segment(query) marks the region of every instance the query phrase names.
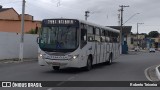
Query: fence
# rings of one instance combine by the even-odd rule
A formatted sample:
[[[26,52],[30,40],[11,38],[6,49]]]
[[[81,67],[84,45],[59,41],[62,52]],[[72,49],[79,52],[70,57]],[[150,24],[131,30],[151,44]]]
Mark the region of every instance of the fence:
[[[20,44],[20,34],[16,33],[0,32],[0,60],[5,59],[12,59],[19,58]],[[24,36],[24,58],[37,58],[38,54],[37,56],[38,50],[38,45],[36,41],[38,35],[26,34]]]

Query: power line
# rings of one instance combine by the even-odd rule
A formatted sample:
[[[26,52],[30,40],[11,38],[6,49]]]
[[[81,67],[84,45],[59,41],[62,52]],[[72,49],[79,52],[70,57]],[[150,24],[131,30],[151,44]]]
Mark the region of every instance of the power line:
[[[57,0],[56,1],[54,0],[54,3],[53,1],[45,2],[43,3],[47,3],[45,4],[49,5],[44,7],[51,8],[52,7],[49,7],[54,5],[56,8],[57,6],[56,2],[57,4]],[[44,6],[40,6],[43,5],[40,1],[39,3],[38,0],[35,2],[37,2],[36,6],[35,3],[34,5],[32,1],[32,4],[31,1],[27,2],[27,3],[31,4],[39,8],[44,8],[45,9],[47,8],[42,7]],[[68,8],[70,7],[68,7],[62,6],[58,8],[62,8],[67,9],[77,10],[78,9]],[[66,11],[68,12],[76,15],[78,15],[72,12],[74,11],[69,10]],[[53,12],[53,9],[48,9],[46,10],[50,10],[49,11]],[[52,14],[48,13],[51,15],[54,15]],[[55,13],[55,12],[54,11],[54,13]],[[56,13],[57,13],[57,12],[56,11]],[[59,12],[58,11],[58,13],[59,13]],[[61,16],[62,16],[62,15],[61,14]]]
[[[150,27],[155,26],[160,26],[160,25],[143,25],[146,26],[152,26]]]
[[[43,7],[40,6],[36,4],[37,5],[33,4],[33,3],[27,2],[27,5],[26,5],[28,8],[30,8],[29,11],[31,10],[34,11],[33,9],[38,10],[35,8],[34,7],[37,7],[37,8],[43,8]],[[50,12],[53,12],[53,10],[50,10],[50,9],[46,9],[49,10],[50,12],[45,12],[45,15],[47,13],[47,15],[54,15],[50,13]],[[58,13],[54,12],[55,13],[58,14]],[[44,14],[44,11],[43,14]],[[42,15],[42,14],[39,14]],[[28,5],[28,4],[30,4]],[[32,7],[33,6],[33,7]],[[44,8],[45,9],[45,8]],[[59,15],[60,15],[60,14]]]

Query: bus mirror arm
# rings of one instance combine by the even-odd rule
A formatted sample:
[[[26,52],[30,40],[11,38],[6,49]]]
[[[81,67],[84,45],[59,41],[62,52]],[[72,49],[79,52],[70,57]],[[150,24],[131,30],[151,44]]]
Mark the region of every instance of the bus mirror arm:
[[[37,37],[37,44],[39,44],[39,37]]]

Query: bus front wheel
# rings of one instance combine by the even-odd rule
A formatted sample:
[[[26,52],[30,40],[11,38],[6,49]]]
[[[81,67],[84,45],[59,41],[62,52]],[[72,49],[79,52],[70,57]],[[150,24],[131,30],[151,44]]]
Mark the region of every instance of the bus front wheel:
[[[52,66],[54,70],[58,71],[60,68],[59,66]]]
[[[87,63],[85,69],[86,71],[90,71],[92,68],[92,61],[90,57],[87,59]]]

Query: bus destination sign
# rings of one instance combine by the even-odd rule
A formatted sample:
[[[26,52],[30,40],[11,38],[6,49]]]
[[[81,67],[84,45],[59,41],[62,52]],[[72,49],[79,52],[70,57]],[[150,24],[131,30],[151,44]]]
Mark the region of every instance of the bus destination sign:
[[[77,25],[78,21],[77,20],[63,19],[46,19],[48,20],[44,20],[45,25],[46,24],[53,25]]]

